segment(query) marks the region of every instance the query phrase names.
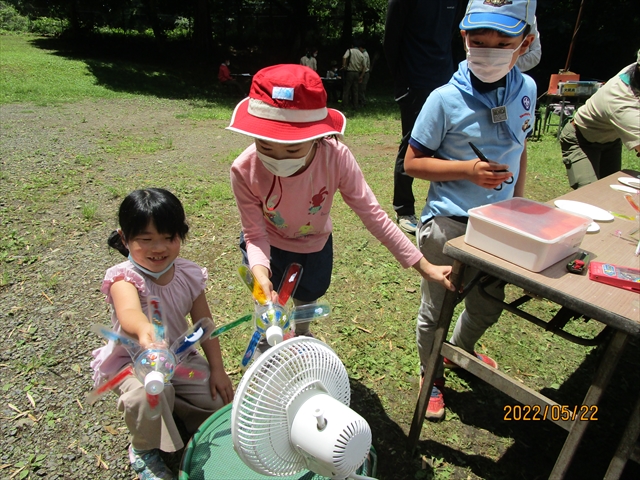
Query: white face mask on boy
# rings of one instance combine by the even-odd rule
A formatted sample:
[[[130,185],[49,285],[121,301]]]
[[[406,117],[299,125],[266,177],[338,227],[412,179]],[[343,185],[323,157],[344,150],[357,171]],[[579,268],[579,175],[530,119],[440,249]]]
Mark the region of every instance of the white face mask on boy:
[[[291,159],[276,159],[266,155],[257,150],[256,153],[259,158],[267,170],[268,170],[273,174],[280,177],[288,177],[293,175],[305,165],[308,157],[314,149],[315,141],[305,156],[301,158]]]
[[[488,48],[468,47],[468,37],[466,41],[467,53],[467,60],[469,68],[478,79],[486,83],[492,83],[499,80],[508,74],[511,69],[511,63],[513,59],[514,53],[520,49],[525,39],[514,49]]]

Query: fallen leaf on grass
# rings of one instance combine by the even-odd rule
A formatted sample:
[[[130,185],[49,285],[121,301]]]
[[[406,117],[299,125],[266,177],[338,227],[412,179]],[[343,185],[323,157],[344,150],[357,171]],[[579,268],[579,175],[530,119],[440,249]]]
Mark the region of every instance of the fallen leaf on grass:
[[[392,341],[390,339],[389,342],[389,348],[391,352],[393,349]]]
[[[371,334],[371,331],[364,328],[364,327],[359,326],[355,327],[358,328],[360,330],[369,334]]]
[[[120,434],[119,433],[117,429],[109,425],[105,426],[104,425],[105,430],[109,433],[115,436],[116,435]]]
[[[405,291],[409,293],[416,293],[417,289],[412,287],[405,287]]]
[[[8,407],[14,410],[19,413],[22,413],[20,409],[19,409],[15,406],[10,403],[7,403]]]
[[[28,399],[32,405],[34,409],[36,408],[36,404],[34,399],[30,393],[28,391],[26,394]]]
[[[102,460],[101,455],[96,455],[97,461],[97,466],[106,470],[109,470],[109,468],[107,464]]]

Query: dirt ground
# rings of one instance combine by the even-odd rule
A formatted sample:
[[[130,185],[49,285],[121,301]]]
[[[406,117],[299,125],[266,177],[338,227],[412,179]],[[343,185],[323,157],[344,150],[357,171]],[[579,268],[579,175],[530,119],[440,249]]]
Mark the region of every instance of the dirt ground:
[[[90,352],[103,342],[88,330],[90,323],[108,323],[108,310],[99,289],[105,270],[122,259],[104,245],[109,232],[116,227],[115,214],[121,196],[142,185],[161,185],[163,176],[197,171],[201,180],[190,173],[178,188],[189,193],[199,181],[215,186],[228,184],[228,166],[246,143],[224,129],[228,119],[190,121],[185,101],[129,100],[91,101],[56,106],[8,105],[0,107],[0,218],[2,229],[0,255],[0,398],[0,477],[5,478],[97,479],[134,478],[127,459],[128,436],[113,396],[89,407],[84,396],[91,388]],[[506,435],[518,438],[520,448],[510,450],[507,444],[491,444],[477,432],[493,428],[480,413],[482,405],[452,394],[451,405],[466,404],[468,415],[478,415],[454,435],[469,439],[469,451],[454,454],[461,464],[483,465],[483,476],[461,476],[461,470],[452,469],[448,478],[506,478],[497,472],[503,464],[518,463],[512,455],[535,456],[539,444],[548,442],[547,451],[558,452],[565,435],[554,426],[508,425]],[[192,215],[192,226],[201,233],[190,239],[184,256],[200,263],[223,265],[234,253],[239,223],[232,199],[215,205],[213,216]],[[406,433],[393,421],[382,418],[377,437],[385,465],[383,479],[428,478],[427,470],[420,472],[420,459],[407,460],[403,443]],[[361,409],[379,408],[379,402],[364,386],[352,393]],[[436,438],[423,441],[421,447],[445,458],[453,453]],[[396,134],[379,140],[377,148],[391,158],[396,148]],[[229,277],[211,276],[212,289],[229,289]],[[349,144],[357,158],[371,149],[370,145]],[[637,357],[632,357],[630,367],[638,368]],[[179,453],[169,460],[175,465],[179,462]],[[501,459],[493,463],[486,456]]]

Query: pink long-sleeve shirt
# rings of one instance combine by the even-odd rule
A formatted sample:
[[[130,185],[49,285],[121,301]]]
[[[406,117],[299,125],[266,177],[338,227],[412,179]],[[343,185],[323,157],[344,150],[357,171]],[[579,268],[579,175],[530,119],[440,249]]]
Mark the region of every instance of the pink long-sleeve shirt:
[[[345,145],[332,138],[324,138],[319,141],[313,161],[303,173],[290,177],[277,177],[267,170],[257,156],[255,143],[248,147],[231,165],[231,183],[239,211],[247,248],[249,266],[262,265],[270,269],[270,246],[295,253],[312,253],[322,250],[332,230],[332,221],[330,215],[334,194],[339,190],[345,202],[360,218],[368,230],[390,251],[403,267],[407,268],[418,262],[422,254],[389,217],[379,204],[367,183],[360,168],[352,154]]]

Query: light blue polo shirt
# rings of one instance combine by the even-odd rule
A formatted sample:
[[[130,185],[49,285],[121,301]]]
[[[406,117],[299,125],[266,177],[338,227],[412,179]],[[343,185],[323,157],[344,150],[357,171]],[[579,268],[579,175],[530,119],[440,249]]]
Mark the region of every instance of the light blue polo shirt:
[[[431,182],[428,194],[428,199],[421,216],[423,222],[434,216],[467,216],[470,208],[512,198],[520,167],[520,160],[526,138],[532,131],[535,119],[536,86],[534,80],[515,67],[507,74],[505,86],[485,93],[480,92],[472,87],[467,61],[463,61],[448,83],[432,92],[422,108],[411,134],[411,145],[426,153],[435,152],[435,158],[457,161],[471,160],[477,158],[468,142],[473,142],[490,160],[509,165],[509,169],[514,175],[514,182],[510,185],[503,183],[501,190],[486,189],[466,180],[439,182]],[[508,120],[493,124],[491,108],[506,106]]]

